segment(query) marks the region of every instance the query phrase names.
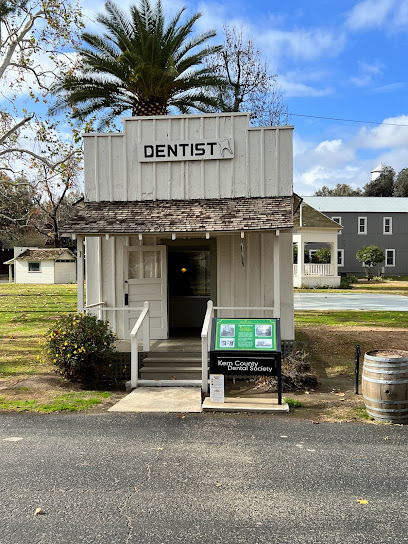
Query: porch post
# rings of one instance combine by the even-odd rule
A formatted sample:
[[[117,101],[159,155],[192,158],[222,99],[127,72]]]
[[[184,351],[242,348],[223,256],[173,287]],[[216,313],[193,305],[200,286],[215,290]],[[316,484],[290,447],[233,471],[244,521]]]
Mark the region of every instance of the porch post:
[[[280,296],[281,292],[280,269],[280,241],[279,230],[275,230],[274,243],[273,267],[274,279],[274,300],[273,304],[274,310],[274,317],[279,318],[280,316]]]
[[[304,244],[302,235],[300,232],[299,236],[297,262],[298,260],[297,274],[299,282],[299,288],[302,282],[301,279],[303,275],[304,269]]]
[[[12,267],[12,264],[7,265],[9,266],[9,283],[13,283]]]
[[[338,276],[338,250],[337,235],[334,241],[334,242],[330,244],[331,257],[332,273],[333,276]]]
[[[77,236],[77,308],[79,312],[83,312],[84,308],[84,236]]]

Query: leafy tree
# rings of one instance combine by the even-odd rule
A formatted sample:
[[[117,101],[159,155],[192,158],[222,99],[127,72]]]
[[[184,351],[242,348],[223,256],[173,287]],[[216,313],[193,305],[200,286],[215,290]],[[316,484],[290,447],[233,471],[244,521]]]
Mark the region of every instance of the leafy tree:
[[[219,78],[201,63],[207,56],[220,50],[220,46],[207,45],[201,50],[196,49],[216,35],[214,30],[190,38],[194,24],[201,16],[199,12],[183,24],[179,23],[185,7],[166,25],[160,0],[152,7],[148,0],[141,0],[139,7],[131,5],[129,18],[113,1],[108,0],[105,5],[107,13],[97,15],[96,20],[104,29],[103,37],[86,32],[81,36],[87,47],[80,47],[81,74],[77,75],[72,72],[67,73],[61,82],[54,84],[52,91],[57,97],[56,104],[50,109],[54,113],[72,107],[74,118],[83,119],[98,112],[101,126],[105,126],[124,112],[130,110],[132,115],[166,115],[172,105],[184,114],[194,109],[200,110],[214,103],[214,99],[206,92],[206,88],[219,84]]]
[[[216,96],[217,106],[208,111],[234,112],[251,111],[251,120],[253,125],[281,125],[288,124],[289,118],[287,106],[283,100],[283,92],[277,81],[277,74],[268,75],[268,63],[261,58],[259,50],[255,46],[252,39],[244,35],[242,31],[234,27],[224,26],[224,48],[206,59],[205,64],[211,71],[219,76],[222,83],[209,91]]]
[[[356,257],[359,262],[363,263],[367,279],[370,280],[372,276],[371,269],[377,264],[382,263],[385,259],[384,252],[374,245],[370,245],[362,248],[357,252]]]
[[[362,191],[360,188],[354,189],[348,184],[337,184],[335,188],[332,189],[327,186],[322,186],[322,188],[318,190],[313,194],[316,196],[362,196]]]
[[[321,248],[315,252],[312,258],[312,262],[316,263],[329,264],[331,261],[331,251],[327,248]]]
[[[394,194],[394,190],[395,170],[390,166],[385,166],[383,170],[380,175],[376,179],[371,181],[364,186],[364,192],[363,196],[386,197],[392,197]]]
[[[405,168],[401,170],[397,176],[395,183],[394,190],[394,196],[399,197],[408,197],[408,168]]]

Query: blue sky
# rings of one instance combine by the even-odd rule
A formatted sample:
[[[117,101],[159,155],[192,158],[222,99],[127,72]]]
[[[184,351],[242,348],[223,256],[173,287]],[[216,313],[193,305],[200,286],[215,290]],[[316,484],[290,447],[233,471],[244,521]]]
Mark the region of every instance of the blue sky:
[[[263,56],[268,60],[271,72],[277,72],[290,112],[299,114],[401,124],[408,124],[408,81],[406,56],[408,52],[408,0],[342,0],[338,2],[331,0],[291,0],[287,2],[259,0],[243,1],[236,0],[189,2],[162,0],[166,11],[170,15],[186,4],[189,13],[200,11],[203,15],[197,24],[197,30],[217,29],[221,35],[224,24],[240,26],[254,39]],[[350,123],[292,116],[291,123],[295,125],[294,138],[294,188],[300,195],[311,195],[322,185],[335,186],[338,182],[360,187],[370,180],[370,172],[381,162],[393,166],[397,171],[408,166],[408,127]],[[88,16],[104,7],[102,3],[92,0],[86,4]]]
[[[333,187],[338,183],[348,183],[355,187],[364,185],[370,178],[370,171],[381,162],[393,166],[397,172],[408,165],[408,127],[391,125],[408,125],[408,81],[406,56],[408,52],[408,0],[307,0],[290,0],[286,2],[259,0],[245,2],[241,0],[201,1],[161,0],[169,17],[186,5],[188,15],[200,11],[203,15],[196,25],[197,31],[216,29],[222,42],[222,29],[225,24],[241,27],[247,35],[253,38],[263,57],[268,60],[271,73],[279,72],[279,80],[290,112],[296,114],[382,122],[390,125],[361,124],[293,116],[290,121],[294,126],[294,190],[301,195],[310,195],[323,185]],[[95,12],[103,11],[103,2],[99,0],[81,0],[86,18],[86,28],[92,31],[98,30],[93,21]],[[123,0],[119,4],[124,8],[137,0]]]

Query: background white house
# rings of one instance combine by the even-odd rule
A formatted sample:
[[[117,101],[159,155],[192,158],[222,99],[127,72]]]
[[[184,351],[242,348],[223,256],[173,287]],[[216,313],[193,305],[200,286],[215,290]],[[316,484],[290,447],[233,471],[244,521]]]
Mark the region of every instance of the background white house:
[[[9,281],[12,282],[12,267],[14,264],[14,283],[20,283],[62,284],[65,283],[72,283],[76,281],[76,256],[67,248],[54,248],[50,249],[40,248],[15,248],[15,257],[3,263],[9,265]]]

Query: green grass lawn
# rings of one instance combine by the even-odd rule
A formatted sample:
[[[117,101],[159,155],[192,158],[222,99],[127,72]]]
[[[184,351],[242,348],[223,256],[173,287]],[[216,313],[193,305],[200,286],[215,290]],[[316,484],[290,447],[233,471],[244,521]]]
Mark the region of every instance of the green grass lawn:
[[[358,283],[352,284],[351,288],[347,289],[321,288],[315,288],[295,289],[295,292],[308,293],[338,293],[336,294],[345,293],[362,293],[366,292],[382,294],[395,294],[408,296],[408,276],[397,276],[395,277],[387,277],[381,282],[374,280],[368,282],[364,279],[361,279]]]
[[[76,312],[77,298],[77,285],[40,285],[18,284],[0,284],[0,375],[6,388],[0,392],[0,411],[31,411],[47,413],[65,411],[79,411],[88,409],[109,399],[113,393],[109,391],[74,390],[68,383],[39,390],[29,386],[20,386],[21,380],[33,378],[53,372],[54,368],[51,364],[42,361],[40,342],[52,323],[62,314]]]
[[[40,285],[18,284],[0,284],[0,377],[17,377],[50,372],[50,365],[42,363],[37,359],[41,351],[39,341],[50,325],[61,313],[76,312],[77,285]]]
[[[295,325],[305,325],[316,326],[320,325],[341,326],[365,326],[390,328],[408,328],[408,312],[390,312],[362,311],[331,311],[310,310],[306,311],[295,311]]]

